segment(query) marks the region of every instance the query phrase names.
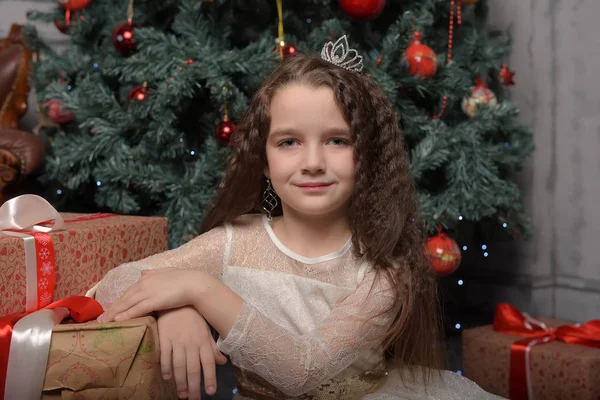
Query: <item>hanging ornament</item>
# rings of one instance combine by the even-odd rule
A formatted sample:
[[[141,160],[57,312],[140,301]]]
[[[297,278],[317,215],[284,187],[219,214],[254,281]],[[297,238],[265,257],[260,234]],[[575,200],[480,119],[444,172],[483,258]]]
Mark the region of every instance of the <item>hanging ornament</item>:
[[[339,0],[340,6],[345,13],[352,18],[359,20],[369,20],[373,19],[379,15],[383,9],[386,3],[386,0]]]
[[[430,78],[436,75],[438,64],[437,54],[428,46],[421,43],[421,33],[415,30],[413,38],[402,57],[401,64],[402,68],[413,76],[418,76],[424,78]]]
[[[59,1],[60,6],[64,8],[66,10],[72,11],[76,11],[81,10],[87,7],[88,7],[91,2],[91,0],[69,0],[65,1]]]
[[[236,132],[237,128],[236,124],[233,121],[232,122],[226,114],[223,118],[222,122],[217,125],[215,132],[216,138],[219,144],[223,146],[229,146],[231,139],[232,135]]]
[[[464,5],[471,5],[476,3],[480,0],[458,0]]]
[[[129,91],[127,99],[128,102],[140,102],[145,100],[148,94],[147,83],[148,82],[145,82],[141,85],[139,85],[134,87]]]
[[[452,58],[454,31],[454,20],[456,14],[456,21],[457,25],[462,25],[462,6],[460,0],[450,0],[449,24],[448,35],[447,55],[446,64],[448,65],[452,62]],[[436,115],[430,116],[426,116],[426,118],[436,119],[440,119],[444,114],[446,110],[448,103],[448,96],[444,95],[442,98],[442,103],[440,109]]]
[[[226,87],[223,87],[222,93],[223,97],[223,105],[224,115],[221,123],[218,124],[215,130],[215,134],[217,142],[223,146],[229,146],[231,139],[232,135],[237,131],[237,127],[235,123],[229,119],[226,99],[227,89]]]
[[[279,54],[282,61],[293,55],[297,54],[297,49],[295,45],[289,44],[286,43],[284,37],[283,17],[282,4],[282,0],[277,0],[278,20],[278,37],[276,40],[277,45],[276,50]]]
[[[68,30],[70,27],[72,20],[72,16],[69,12],[68,14],[68,18],[66,14],[65,16],[65,20],[58,19],[54,20],[54,24],[57,29],[62,33],[64,34],[68,34]]]
[[[42,109],[45,111],[49,118],[59,125],[65,125],[71,122],[75,119],[74,113],[64,107],[64,104],[60,101],[55,99],[51,99],[46,102],[42,105]]]
[[[478,108],[481,106],[494,107],[497,105],[497,99],[494,93],[486,86],[484,82],[479,79],[475,79],[476,86],[472,90],[472,92],[470,96],[463,98],[462,105],[462,109],[469,117],[473,117],[477,115]]]
[[[280,42],[279,43],[277,47],[277,51],[280,52],[280,57],[284,60],[291,56],[295,55],[297,53],[297,49],[295,45],[285,44],[285,42]]]
[[[114,30],[112,38],[114,46],[120,54],[126,57],[132,54],[135,50],[134,27],[133,23],[128,21],[118,25]]]
[[[91,0],[70,0],[62,2],[59,1],[60,6],[65,9],[65,15],[64,22],[59,20],[54,20],[55,25],[59,31],[65,34],[68,34],[68,29],[72,21],[72,13],[75,11],[79,11],[87,7],[91,2]],[[81,15],[79,19],[83,20],[83,15]]]
[[[458,269],[461,259],[461,253],[456,242],[439,228],[438,229],[438,234],[428,239],[426,243],[426,253],[430,261],[433,271],[439,276],[444,276],[449,275]]]
[[[129,56],[135,51],[136,45],[136,41],[134,37],[134,30],[135,26],[133,23],[133,0],[130,0],[127,12],[127,21],[118,25],[113,31],[112,39],[115,47],[120,54],[125,57]]]
[[[499,73],[499,77],[502,81],[503,86],[510,86],[515,84],[513,78],[515,74],[515,72],[511,71],[506,64],[503,64],[501,69]]]
[[[69,29],[76,18],[74,17],[73,13],[71,13],[67,11],[65,14],[65,18],[64,20],[58,19],[54,20],[54,24],[57,29],[64,34],[69,34]],[[80,14],[78,18],[82,21],[84,20],[84,15]]]
[[[291,45],[287,44],[289,45],[285,45],[282,50],[284,59],[290,56],[292,56],[296,54],[297,53],[297,49],[295,45]]]
[[[70,26],[70,20],[69,22],[65,22],[59,19],[57,19],[53,21],[55,26],[61,33],[66,34],[68,34],[68,30]]]

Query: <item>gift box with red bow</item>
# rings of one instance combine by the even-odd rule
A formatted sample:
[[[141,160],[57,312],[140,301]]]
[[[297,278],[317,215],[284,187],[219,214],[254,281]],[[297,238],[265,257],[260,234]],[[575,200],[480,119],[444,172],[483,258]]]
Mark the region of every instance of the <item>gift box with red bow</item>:
[[[168,249],[167,228],[167,219],[160,217],[121,216],[112,214],[81,214],[59,213],[40,196],[24,195],[8,201],[0,207],[0,316],[40,309],[55,300],[74,295],[83,295],[100,280],[111,269],[123,263],[141,259]]]
[[[600,393],[600,320],[594,320],[581,324],[572,324],[547,318],[533,318],[508,304],[498,304],[493,324],[464,330],[462,338],[463,342],[463,374],[488,391],[513,400],[558,399],[599,400]]]

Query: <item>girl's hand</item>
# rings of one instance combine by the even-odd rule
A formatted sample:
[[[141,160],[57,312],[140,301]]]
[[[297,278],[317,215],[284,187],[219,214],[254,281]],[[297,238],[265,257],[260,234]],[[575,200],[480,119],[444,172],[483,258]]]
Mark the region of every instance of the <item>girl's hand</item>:
[[[192,295],[193,287],[198,286],[202,279],[202,271],[190,269],[166,268],[162,269],[144,270],[140,279],[133,285],[98,318],[98,322],[103,323],[113,321],[122,321],[145,315],[153,311],[175,308],[193,303]]]
[[[174,375],[179,398],[200,399],[201,371],[204,377],[204,385],[206,393],[211,396],[216,393],[217,385],[215,364],[224,365],[227,361],[226,357],[217,349],[208,325],[203,317],[191,305],[181,308],[159,312],[158,326],[161,356],[160,360],[163,379],[168,380]]]

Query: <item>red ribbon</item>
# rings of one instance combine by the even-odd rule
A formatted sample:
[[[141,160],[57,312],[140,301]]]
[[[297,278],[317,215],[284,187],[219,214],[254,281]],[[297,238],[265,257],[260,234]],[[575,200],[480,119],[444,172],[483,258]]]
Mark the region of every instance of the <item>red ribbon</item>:
[[[70,218],[64,219],[64,222],[67,223],[94,220],[99,219],[116,216],[118,214],[108,213],[98,213],[96,214],[88,214]],[[48,221],[40,222],[39,225],[47,225],[51,224],[53,220],[46,220]]]
[[[36,309],[40,309],[50,304],[54,300],[55,282],[56,266],[54,245],[51,237],[48,233],[38,232],[30,232],[29,234],[34,238],[35,242],[37,289],[37,300]]]
[[[532,398],[529,378],[529,355],[532,347],[557,340],[568,343],[600,348],[600,320],[592,320],[582,324],[566,325],[555,328],[548,327],[542,322],[532,318],[509,304],[504,303],[497,306],[493,325],[494,330],[503,333],[521,336],[526,338],[518,340],[511,345],[510,373],[510,382],[509,395],[512,400],[527,400]]]
[[[96,319],[103,311],[102,306],[95,300],[91,298],[83,296],[72,296],[49,304],[43,309],[51,309],[61,307],[67,308],[72,319],[76,322],[86,322]],[[27,315],[32,314],[27,312],[0,317],[0,398],[1,400],[4,396],[11,340],[14,326],[19,320]]]

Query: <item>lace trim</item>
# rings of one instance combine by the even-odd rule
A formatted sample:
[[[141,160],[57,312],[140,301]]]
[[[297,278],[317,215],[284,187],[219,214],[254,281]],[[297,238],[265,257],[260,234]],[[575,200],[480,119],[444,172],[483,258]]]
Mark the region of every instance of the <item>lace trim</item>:
[[[338,251],[318,257],[305,257],[294,252],[284,245],[276,236],[265,214],[261,216],[262,222],[271,240],[277,248],[289,257],[302,263],[311,265],[326,262],[343,256],[350,248],[352,244],[351,236],[344,246]]]
[[[231,254],[232,247],[233,229],[232,225],[230,223],[226,223],[225,225],[226,233],[226,242],[223,256],[223,260],[222,269],[224,270],[227,265],[229,265]]]
[[[310,400],[357,400],[368,394],[375,392],[385,384],[388,374],[385,370],[383,363],[371,371],[367,371],[361,374],[340,378],[335,377],[324,381],[315,388],[306,393],[296,397],[286,395],[266,380],[253,372],[232,365],[237,385],[238,392],[242,398],[247,398],[257,400],[278,400],[287,399]]]

